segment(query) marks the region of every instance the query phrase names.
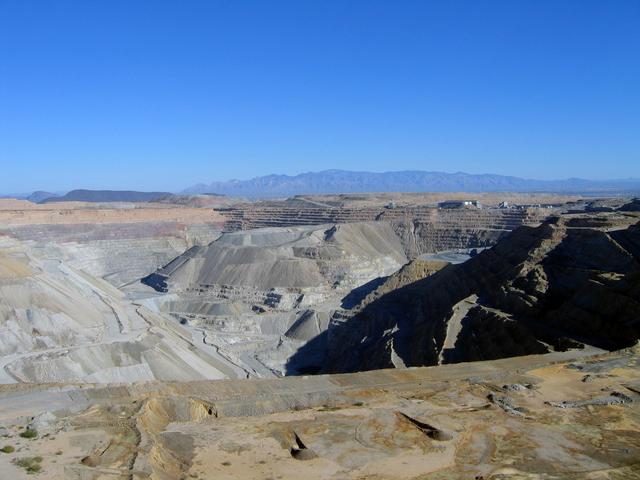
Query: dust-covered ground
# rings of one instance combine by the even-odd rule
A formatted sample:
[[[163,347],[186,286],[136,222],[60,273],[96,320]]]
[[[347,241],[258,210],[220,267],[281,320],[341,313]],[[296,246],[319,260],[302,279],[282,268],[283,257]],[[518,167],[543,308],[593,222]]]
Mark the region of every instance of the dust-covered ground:
[[[7,385],[0,390],[0,421],[3,445],[15,450],[0,454],[0,478],[29,479],[27,470],[35,465],[36,475],[53,479],[212,479],[221,478],[254,479],[276,478],[431,479],[617,479],[640,478],[640,353],[637,348],[590,357],[588,352],[570,352],[425,368],[374,371],[354,374],[260,380],[136,384],[127,386],[65,385]],[[35,432],[34,438],[22,438],[27,430]]]

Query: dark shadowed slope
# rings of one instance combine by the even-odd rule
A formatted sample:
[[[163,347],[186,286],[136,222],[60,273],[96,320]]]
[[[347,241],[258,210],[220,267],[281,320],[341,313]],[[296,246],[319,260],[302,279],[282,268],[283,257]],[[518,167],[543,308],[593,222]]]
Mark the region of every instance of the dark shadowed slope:
[[[490,249],[462,264],[450,265],[427,277],[378,296],[351,317],[343,321],[334,320],[323,337],[313,342],[328,346],[323,369],[332,372],[481,360],[561,350],[582,344],[611,349],[633,345],[640,336],[640,228],[637,214],[571,215],[553,219],[536,228],[521,227]],[[294,371],[304,365],[305,349],[290,361]]]

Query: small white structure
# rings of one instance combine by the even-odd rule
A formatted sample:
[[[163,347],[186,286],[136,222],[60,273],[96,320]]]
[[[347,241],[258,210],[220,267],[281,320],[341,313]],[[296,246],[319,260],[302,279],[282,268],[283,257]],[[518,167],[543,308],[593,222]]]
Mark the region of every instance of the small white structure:
[[[438,207],[444,209],[451,209],[467,207],[472,207],[481,208],[481,203],[476,200],[449,200],[442,202],[438,203]]]

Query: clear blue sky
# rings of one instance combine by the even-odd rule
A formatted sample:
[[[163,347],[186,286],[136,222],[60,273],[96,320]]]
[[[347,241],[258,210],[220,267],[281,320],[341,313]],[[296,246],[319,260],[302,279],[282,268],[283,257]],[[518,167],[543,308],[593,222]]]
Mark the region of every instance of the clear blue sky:
[[[507,174],[542,179],[571,177],[600,178],[640,177],[640,0],[379,1],[375,0],[216,1],[106,0],[0,0],[0,192],[22,192],[36,189],[61,190],[80,187],[178,190],[198,182],[335,168],[377,171],[411,169]]]

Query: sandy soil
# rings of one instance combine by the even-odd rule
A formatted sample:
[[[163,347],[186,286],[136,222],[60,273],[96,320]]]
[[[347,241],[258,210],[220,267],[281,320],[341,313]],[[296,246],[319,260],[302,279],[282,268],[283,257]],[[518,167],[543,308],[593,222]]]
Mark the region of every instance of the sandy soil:
[[[640,478],[640,396],[635,388],[640,382],[640,351],[636,349],[592,356],[580,351],[426,368],[376,371],[345,375],[259,380],[140,384],[129,386],[17,386],[0,388],[0,423],[5,429],[4,444],[13,446],[16,452],[0,454],[0,478],[30,478],[15,459],[42,456],[40,476],[55,479],[117,478],[186,479],[342,478],[347,479],[552,479],[607,479]],[[30,440],[18,436],[30,424],[38,424],[38,437]]]

